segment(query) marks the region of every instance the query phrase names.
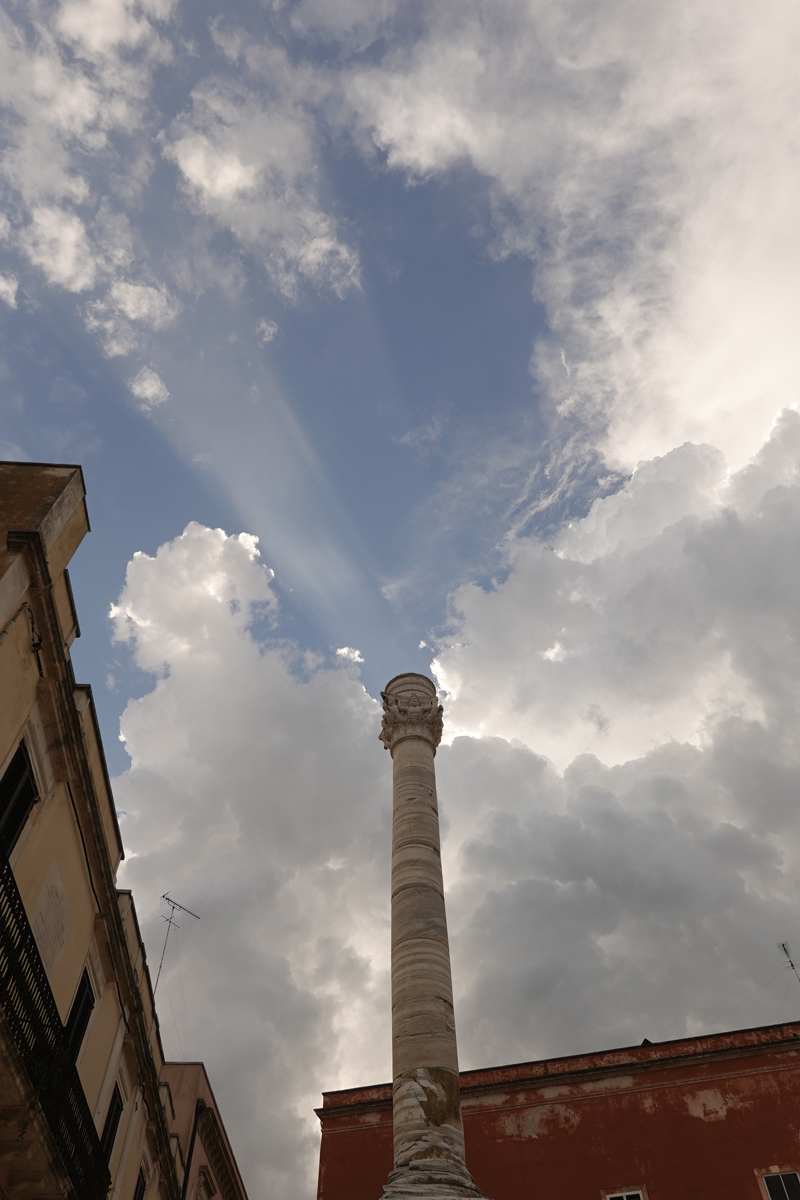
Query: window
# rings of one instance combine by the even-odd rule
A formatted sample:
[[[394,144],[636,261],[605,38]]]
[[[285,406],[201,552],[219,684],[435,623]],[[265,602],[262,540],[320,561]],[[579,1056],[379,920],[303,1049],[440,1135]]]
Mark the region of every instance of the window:
[[[627,1190],[623,1192],[612,1194],[607,1194],[606,1200],[643,1200],[641,1190]]]
[[[77,1059],[95,1002],[95,995],[89,977],[88,970],[84,969],[65,1027],[66,1036],[74,1059]]]
[[[211,1200],[216,1195],[218,1190],[210,1171],[204,1164],[199,1170],[197,1196],[198,1200]]]
[[[124,1106],[118,1084],[115,1084],[100,1141],[102,1154],[107,1164],[110,1160],[120,1120]]]
[[[800,1176],[794,1171],[764,1176],[764,1180],[770,1200],[800,1200]]]
[[[143,1200],[146,1189],[146,1180],[142,1169],[140,1168],[138,1174],[135,1188],[132,1200]]]
[[[0,782],[0,850],[5,856],[9,856],[25,824],[38,795],[30,760],[23,741],[13,757]]]

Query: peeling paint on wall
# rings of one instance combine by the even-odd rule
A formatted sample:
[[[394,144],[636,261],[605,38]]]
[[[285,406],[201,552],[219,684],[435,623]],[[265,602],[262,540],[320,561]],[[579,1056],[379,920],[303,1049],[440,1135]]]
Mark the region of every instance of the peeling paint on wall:
[[[559,1130],[568,1130],[576,1128],[581,1118],[579,1112],[565,1104],[541,1105],[540,1106],[506,1114],[499,1120],[498,1127],[504,1136],[525,1139],[532,1139],[547,1135]]]
[[[652,1200],[682,1200],[690,1177],[693,1195],[744,1198],[752,1195],[754,1175],[770,1163],[782,1164],[773,1170],[800,1170],[800,1022],[564,1058],[476,1070],[460,1076],[468,1167],[480,1189],[494,1200],[517,1200],[529,1196],[599,1197],[620,1179],[646,1188]],[[390,1089],[385,1085],[327,1094],[321,1111],[323,1129],[321,1158],[330,1168],[317,1200],[376,1200],[392,1163]],[[413,1103],[427,1103],[434,1093],[415,1079],[419,1092]],[[367,1113],[381,1120],[366,1127]]]
[[[47,974],[51,978],[58,964],[74,923],[72,911],[58,860],[54,858],[31,917],[31,923],[39,951]]]
[[[715,1121],[724,1120],[729,1107],[736,1107],[725,1100],[718,1089],[700,1091],[691,1096],[685,1096],[687,1109],[692,1116],[707,1121]]]

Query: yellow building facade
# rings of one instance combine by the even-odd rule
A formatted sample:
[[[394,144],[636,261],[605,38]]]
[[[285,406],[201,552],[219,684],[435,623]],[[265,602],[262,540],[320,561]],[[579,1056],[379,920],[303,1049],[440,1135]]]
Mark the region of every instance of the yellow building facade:
[[[176,1125],[173,1091],[183,1066],[173,1063],[171,1082],[166,1077],[152,988],[131,894],[115,887],[123,850],[90,687],[75,682],[69,649],[79,632],[67,565],[89,528],[83,476],[79,466],[0,462],[0,1198],[48,1200],[195,1200],[187,1194],[189,1146]],[[233,1186],[205,1170],[204,1194],[247,1200],[233,1161]]]

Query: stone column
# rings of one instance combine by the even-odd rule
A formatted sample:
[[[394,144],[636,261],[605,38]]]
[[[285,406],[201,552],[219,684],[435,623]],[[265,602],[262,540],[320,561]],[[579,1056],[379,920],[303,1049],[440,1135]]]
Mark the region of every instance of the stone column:
[[[384,713],[380,738],[393,758],[393,823],[391,897],[391,936],[394,1168],[383,1191],[387,1200],[403,1195],[446,1197],[481,1195],[466,1168],[448,938],[442,875],[434,758],[442,733],[442,712],[433,683],[425,676],[409,673],[392,678],[383,693]]]

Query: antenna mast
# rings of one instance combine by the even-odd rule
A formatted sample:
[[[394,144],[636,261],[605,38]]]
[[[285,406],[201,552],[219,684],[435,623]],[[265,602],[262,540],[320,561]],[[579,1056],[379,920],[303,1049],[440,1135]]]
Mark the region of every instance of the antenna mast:
[[[175,911],[179,910],[186,913],[194,918],[200,920],[199,916],[172,899],[166,892],[160,899],[170,905],[170,915],[161,919],[166,922],[167,930],[155,984],[153,990],[154,997],[159,982],[164,960],[169,937],[172,927],[180,928],[175,919]]]
[[[800,975],[794,962],[788,942],[779,942],[778,947],[785,956],[788,961],[789,968],[793,971],[799,982],[800,982]]]

